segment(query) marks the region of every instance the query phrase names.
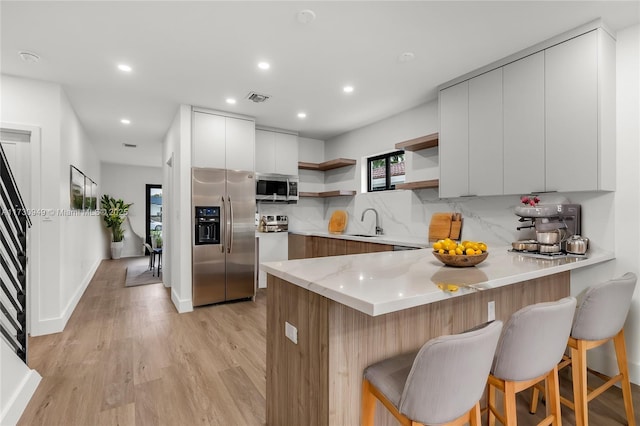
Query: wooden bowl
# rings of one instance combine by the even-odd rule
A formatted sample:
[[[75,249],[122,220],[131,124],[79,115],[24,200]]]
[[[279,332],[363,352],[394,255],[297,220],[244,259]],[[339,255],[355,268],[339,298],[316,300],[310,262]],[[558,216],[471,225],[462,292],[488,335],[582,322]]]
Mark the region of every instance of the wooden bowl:
[[[440,254],[434,251],[433,254],[436,258],[446,265],[456,267],[465,267],[474,266],[484,261],[488,256],[489,252],[484,252],[478,255],[458,255]]]

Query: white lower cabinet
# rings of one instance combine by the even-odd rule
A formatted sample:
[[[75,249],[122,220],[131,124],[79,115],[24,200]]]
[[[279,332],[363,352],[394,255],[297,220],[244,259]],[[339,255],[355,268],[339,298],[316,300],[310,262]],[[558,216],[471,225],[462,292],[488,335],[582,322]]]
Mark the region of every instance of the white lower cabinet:
[[[258,288],[267,288],[267,274],[263,271],[259,269],[259,263],[266,262],[288,260],[288,232],[275,232],[273,233],[257,233],[258,239],[258,251],[259,255],[258,264]]]

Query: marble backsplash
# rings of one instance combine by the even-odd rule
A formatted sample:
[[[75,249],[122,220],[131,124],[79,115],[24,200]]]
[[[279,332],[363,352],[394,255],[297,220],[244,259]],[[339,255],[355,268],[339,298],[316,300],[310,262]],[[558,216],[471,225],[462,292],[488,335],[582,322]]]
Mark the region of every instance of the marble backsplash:
[[[297,204],[258,204],[258,213],[263,214],[287,214],[289,218],[289,229],[297,231],[326,231],[331,214],[338,209],[346,210],[349,215],[348,224],[345,233],[356,233],[373,234],[375,230],[375,214],[368,211],[362,219],[362,212],[368,208],[373,208],[379,213],[379,222],[386,235],[420,237],[428,238],[429,221],[433,213],[450,211],[461,213],[463,218],[462,239],[481,240],[494,245],[509,245],[512,241],[533,237],[531,230],[517,231],[518,217],[514,213],[514,208],[520,204],[519,196],[501,196],[439,199],[437,189],[426,189],[414,191],[406,190],[359,194],[353,197],[311,198],[301,198]],[[541,203],[571,202],[582,205],[582,234],[590,238],[592,246],[604,248],[613,245],[613,207],[614,193],[582,193],[560,194],[540,194]]]

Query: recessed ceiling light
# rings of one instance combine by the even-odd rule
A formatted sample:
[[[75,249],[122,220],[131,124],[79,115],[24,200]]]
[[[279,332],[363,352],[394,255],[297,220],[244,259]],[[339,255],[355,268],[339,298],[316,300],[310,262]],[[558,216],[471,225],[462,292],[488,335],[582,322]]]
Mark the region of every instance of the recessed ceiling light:
[[[309,9],[305,10],[303,10],[297,13],[296,17],[298,22],[302,24],[307,24],[314,21],[316,17],[316,16],[315,12]]]
[[[409,62],[414,60],[415,58],[415,54],[412,52],[404,52],[400,54],[398,58],[399,62]]]
[[[353,86],[348,86],[350,85],[343,87],[343,91],[346,93],[352,93],[354,89]]]
[[[131,123],[132,122],[128,119],[124,118],[120,120],[121,123],[127,125]]]
[[[126,64],[118,64],[118,66],[117,66],[120,71],[126,72],[130,72],[132,71],[132,67]]]
[[[268,70],[270,68],[270,64],[266,62],[259,62],[258,65],[259,68],[263,70]]]
[[[226,103],[231,104],[236,104],[236,99],[232,98],[227,98],[226,101]]]
[[[36,54],[32,52],[26,51],[21,51],[20,50],[19,55],[23,61],[31,63],[37,63],[40,59],[40,57]]]
[[[305,114],[307,113],[301,112],[297,114],[298,118],[302,118],[300,119],[306,118],[307,115]]]

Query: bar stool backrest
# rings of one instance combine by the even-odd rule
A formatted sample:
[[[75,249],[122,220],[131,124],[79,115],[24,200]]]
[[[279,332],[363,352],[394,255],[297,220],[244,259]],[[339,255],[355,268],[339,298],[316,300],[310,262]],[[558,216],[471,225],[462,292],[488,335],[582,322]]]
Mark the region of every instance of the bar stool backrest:
[[[492,374],[497,378],[509,381],[524,381],[533,379],[549,372],[562,358],[570,332],[576,304],[576,299],[572,297],[567,297],[554,302],[546,302],[527,306],[514,313],[508,321],[505,326],[497,348],[492,370]]]
[[[481,397],[485,388],[497,344],[503,325],[501,321],[495,321],[482,328],[460,334],[443,336],[429,340],[418,352],[406,381],[399,404],[398,411],[413,420],[426,424],[442,424],[457,418],[468,412]]]
[[[579,297],[580,301],[575,313],[571,336],[577,339],[594,341],[614,337],[623,327],[629,310],[637,279],[634,273],[629,272],[621,277],[591,286]]]

